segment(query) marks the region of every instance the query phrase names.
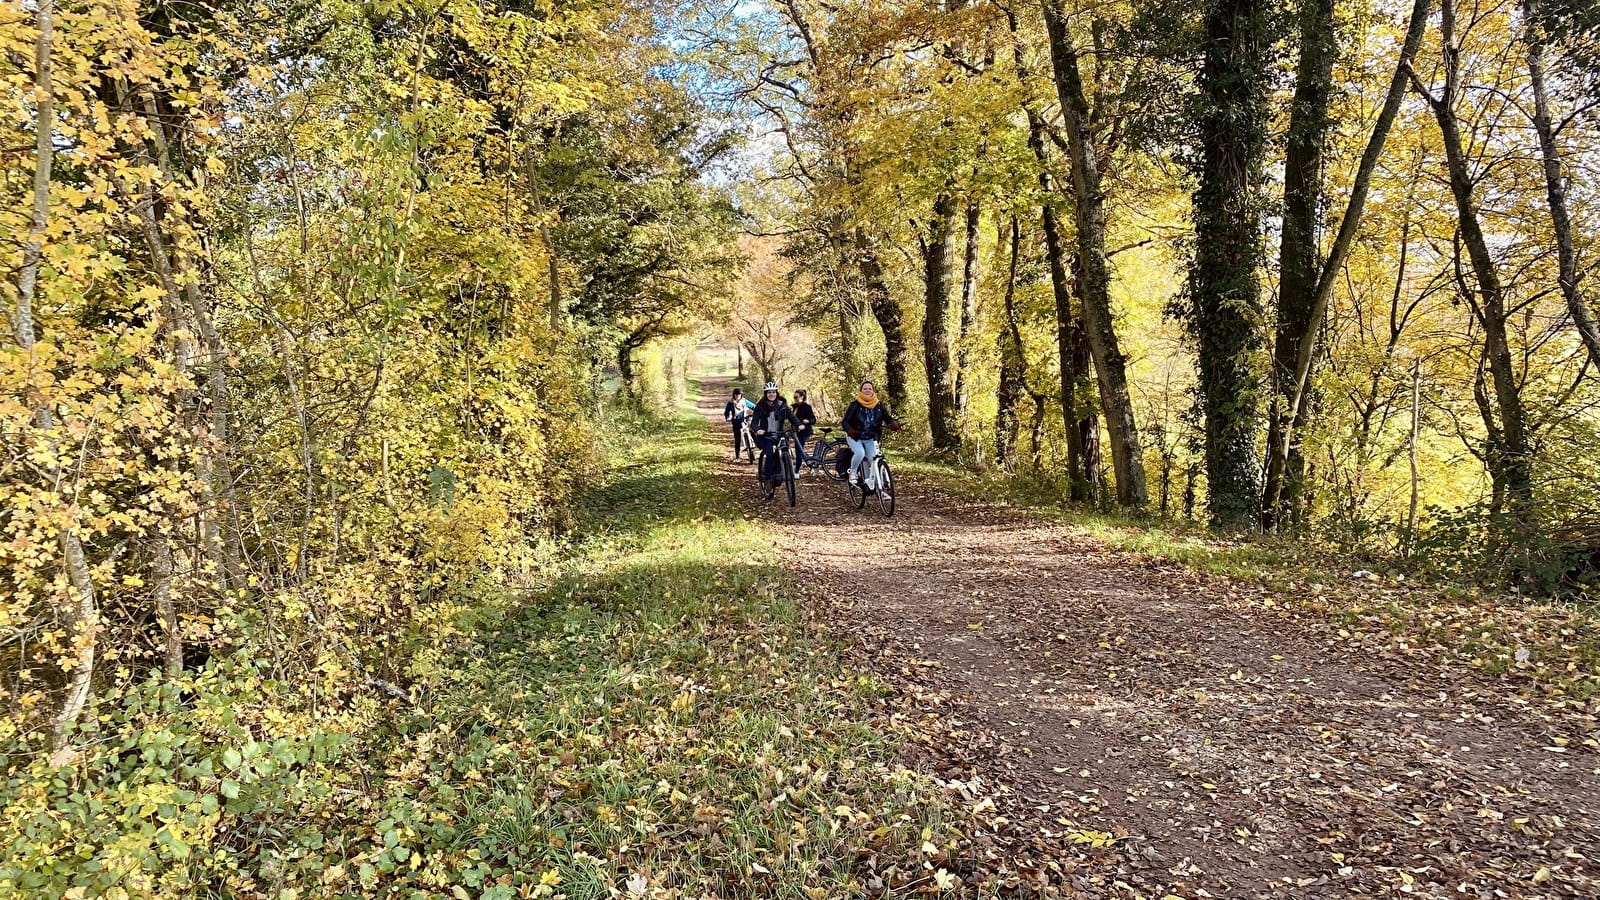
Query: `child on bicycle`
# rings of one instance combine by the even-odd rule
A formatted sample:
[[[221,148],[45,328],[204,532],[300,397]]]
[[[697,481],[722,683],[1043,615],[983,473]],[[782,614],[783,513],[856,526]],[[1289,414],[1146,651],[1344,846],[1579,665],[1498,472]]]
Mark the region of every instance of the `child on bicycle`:
[[[778,480],[777,470],[778,460],[775,451],[778,433],[786,423],[793,427],[799,427],[796,417],[786,402],[779,394],[776,382],[767,382],[764,386],[764,397],[754,407],[754,433],[761,452],[761,480],[765,482]]]
[[[849,476],[851,485],[863,482],[861,473],[865,472],[865,487],[869,492],[877,489],[877,469],[874,463],[878,455],[878,442],[884,428],[898,430],[899,424],[890,411],[887,404],[878,397],[873,381],[865,380],[859,384],[858,393],[847,409],[841,423],[852,455]]]
[[[754,405],[744,398],[741,389],[735,388],[729,401],[725,406],[724,415],[725,421],[729,421],[732,426],[734,451],[734,459],[738,460],[742,451],[743,429],[744,420]]]

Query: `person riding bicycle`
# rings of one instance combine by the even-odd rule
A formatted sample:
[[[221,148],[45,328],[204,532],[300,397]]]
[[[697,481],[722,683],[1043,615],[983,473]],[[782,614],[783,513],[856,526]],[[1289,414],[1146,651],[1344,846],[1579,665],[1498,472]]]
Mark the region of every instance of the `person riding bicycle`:
[[[877,396],[874,383],[868,379],[859,384],[858,393],[847,409],[841,423],[852,455],[849,476],[850,483],[857,484],[862,480],[861,472],[865,472],[865,486],[869,491],[877,489],[877,470],[873,462],[878,456],[878,441],[885,428],[898,430],[899,424],[890,411],[887,404]]]
[[[735,388],[729,401],[725,406],[724,415],[725,421],[731,422],[733,435],[734,453],[734,459],[738,460],[743,449],[743,426],[745,419],[754,405],[744,397],[741,389]]]
[[[752,413],[754,434],[761,452],[761,480],[765,482],[778,480],[777,466],[778,460],[775,451],[778,433],[786,423],[798,429],[798,421],[786,402],[779,394],[776,382],[767,382],[764,386],[764,397],[756,404]]]
[[[800,458],[804,456],[806,445],[811,439],[816,421],[816,415],[808,400],[808,392],[804,389],[795,391],[795,401],[792,408],[798,424],[795,450],[797,459],[796,466],[796,472],[800,469]]]

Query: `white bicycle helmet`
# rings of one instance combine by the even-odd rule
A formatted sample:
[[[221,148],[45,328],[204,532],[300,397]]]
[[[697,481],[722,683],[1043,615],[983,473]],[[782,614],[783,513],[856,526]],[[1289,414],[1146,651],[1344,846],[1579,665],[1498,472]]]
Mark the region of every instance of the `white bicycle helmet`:
[[[769,381],[765,383],[763,390],[764,392],[769,391],[779,391],[778,385],[774,382]]]

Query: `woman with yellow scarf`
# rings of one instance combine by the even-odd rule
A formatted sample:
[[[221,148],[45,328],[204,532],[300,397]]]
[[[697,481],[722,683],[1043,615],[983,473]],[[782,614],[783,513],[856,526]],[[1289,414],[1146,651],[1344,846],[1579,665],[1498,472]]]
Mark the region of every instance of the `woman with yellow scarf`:
[[[892,415],[886,403],[877,396],[874,383],[869,380],[860,383],[858,393],[847,409],[841,422],[852,454],[849,476],[850,483],[855,484],[862,482],[864,470],[865,487],[869,492],[878,490],[877,467],[872,463],[878,457],[878,441],[885,426],[898,430],[899,425]]]

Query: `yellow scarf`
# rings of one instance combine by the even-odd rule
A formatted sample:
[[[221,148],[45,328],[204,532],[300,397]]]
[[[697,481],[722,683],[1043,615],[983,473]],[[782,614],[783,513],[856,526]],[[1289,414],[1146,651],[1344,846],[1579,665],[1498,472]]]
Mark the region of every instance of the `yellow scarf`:
[[[867,409],[871,409],[875,407],[879,401],[876,394],[869,398],[858,391],[856,398],[857,402]]]

